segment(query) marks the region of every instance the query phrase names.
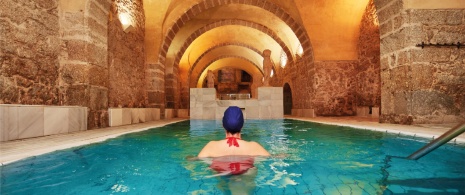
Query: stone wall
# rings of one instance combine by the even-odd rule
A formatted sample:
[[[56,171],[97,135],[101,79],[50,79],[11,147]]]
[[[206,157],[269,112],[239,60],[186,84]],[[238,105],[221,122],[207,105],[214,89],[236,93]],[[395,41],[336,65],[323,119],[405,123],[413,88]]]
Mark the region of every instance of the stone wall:
[[[380,49],[379,30],[378,19],[376,13],[376,9],[372,0],[371,0],[368,5],[362,18],[360,30],[360,36],[358,45],[359,51],[359,63],[356,67],[356,82],[355,99],[357,107],[380,107],[381,102],[380,59]]]
[[[110,7],[110,1],[88,0],[90,1],[61,1],[59,18],[60,26],[60,39],[61,39],[59,84],[60,104],[67,105],[83,106],[88,108],[88,129],[104,127],[108,126],[108,67],[108,18]]]
[[[140,108],[146,106],[146,95],[145,50],[145,45],[144,41],[145,35],[145,19],[142,1],[116,0],[114,3],[118,10],[115,10],[113,19],[109,21],[108,32],[108,47],[109,69],[109,90],[108,99],[109,107],[118,108],[118,107],[129,108]],[[129,13],[133,26],[132,30],[125,32],[122,27],[120,20],[117,16],[122,13]]]
[[[146,106],[145,83],[144,16],[142,1],[116,0],[112,8],[112,1],[108,0],[68,1],[5,1],[1,6],[1,34],[7,38],[1,40],[1,46],[0,103],[9,104],[79,106],[88,107],[88,129],[99,128],[108,126],[108,106],[138,107]],[[126,33],[122,30],[117,13],[131,10],[134,24],[133,31]]]
[[[31,104],[56,105],[60,103],[59,92],[57,87],[59,75],[59,61],[60,45],[59,32],[58,1],[40,1],[19,0],[15,1],[3,1],[0,5],[0,66],[0,104]]]
[[[314,105],[315,114],[319,116],[338,116],[355,115],[355,100],[356,78],[354,77],[358,63],[357,61],[322,61],[320,62],[315,62],[315,93],[313,101]]]
[[[465,121],[465,52],[464,48],[450,47],[414,47],[422,42],[436,44],[465,42],[465,9],[404,9],[402,0],[374,0],[377,8],[380,27],[381,46],[380,50],[381,56],[381,77],[382,85],[380,121],[390,123],[414,124],[423,123],[443,123]]]
[[[291,89],[292,97],[293,109],[308,109],[313,108],[313,102],[315,94],[314,82],[315,78],[315,66],[313,61],[313,57],[311,53],[306,53],[302,58],[300,57],[292,63],[288,63],[284,68],[279,67],[275,67],[275,72],[274,76],[270,80],[270,85],[276,87],[283,87],[285,83],[288,83]]]

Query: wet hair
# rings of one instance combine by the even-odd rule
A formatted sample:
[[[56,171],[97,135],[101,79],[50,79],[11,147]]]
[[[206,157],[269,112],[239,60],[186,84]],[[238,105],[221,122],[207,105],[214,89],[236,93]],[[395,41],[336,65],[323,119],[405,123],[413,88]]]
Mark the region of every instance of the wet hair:
[[[232,134],[234,134],[240,132],[243,126],[244,121],[243,114],[240,108],[236,106],[229,106],[224,113],[223,120],[222,118],[223,126],[226,131]]]

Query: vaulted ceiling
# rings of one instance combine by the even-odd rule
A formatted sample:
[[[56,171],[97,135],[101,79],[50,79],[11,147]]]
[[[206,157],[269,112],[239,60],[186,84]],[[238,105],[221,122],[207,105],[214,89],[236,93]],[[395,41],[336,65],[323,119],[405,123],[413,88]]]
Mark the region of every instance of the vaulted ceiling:
[[[281,55],[286,56],[290,64],[302,55],[311,55],[314,61],[337,60],[354,60],[358,58],[357,44],[359,36],[359,25],[368,0],[267,0],[156,0],[144,0],[144,6],[146,18],[146,47],[148,63],[164,63],[167,73],[173,72],[173,67],[179,67],[182,78],[190,78],[191,85],[201,79],[207,70],[223,67],[234,67],[247,71],[251,75],[262,74],[262,51],[266,49],[271,50],[271,58],[276,67],[280,65]]]

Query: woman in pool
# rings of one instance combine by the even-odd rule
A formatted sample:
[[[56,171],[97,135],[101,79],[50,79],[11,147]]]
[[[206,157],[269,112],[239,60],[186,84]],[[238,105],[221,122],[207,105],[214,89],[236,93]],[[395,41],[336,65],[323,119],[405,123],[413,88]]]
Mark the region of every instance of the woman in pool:
[[[236,106],[229,106],[224,113],[223,120],[222,119],[224,130],[225,128],[226,139],[217,141],[211,141],[202,149],[198,155],[201,158],[210,157],[233,156],[270,156],[270,154],[257,142],[241,140],[241,130],[243,126],[244,121],[243,114],[240,108]]]
[[[208,177],[221,176],[232,176],[230,177],[216,177],[219,179],[218,188],[224,190],[228,189],[233,194],[251,194],[255,188],[255,178],[257,174],[257,170],[254,166],[255,157],[260,156],[270,156],[267,150],[262,147],[258,142],[248,141],[241,140],[241,131],[244,121],[243,114],[240,108],[236,106],[231,106],[226,109],[222,120],[225,131],[226,139],[217,141],[211,141],[202,149],[198,155],[199,158],[203,158],[210,166],[214,170],[219,173]]]

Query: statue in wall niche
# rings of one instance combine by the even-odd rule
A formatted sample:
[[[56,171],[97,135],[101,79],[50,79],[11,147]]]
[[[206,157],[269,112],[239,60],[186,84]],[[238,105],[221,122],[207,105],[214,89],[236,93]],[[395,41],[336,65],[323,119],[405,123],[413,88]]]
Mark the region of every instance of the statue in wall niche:
[[[272,62],[270,58],[271,52],[271,51],[267,49],[265,50],[264,50],[262,55],[263,55],[264,60],[263,61],[263,71],[264,75],[263,82],[263,86],[269,86],[269,81],[272,69]]]
[[[214,88],[214,77],[215,77],[212,70],[208,70],[207,77],[207,87],[210,88]]]

